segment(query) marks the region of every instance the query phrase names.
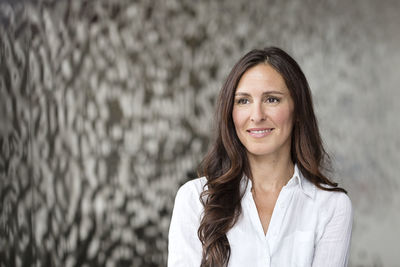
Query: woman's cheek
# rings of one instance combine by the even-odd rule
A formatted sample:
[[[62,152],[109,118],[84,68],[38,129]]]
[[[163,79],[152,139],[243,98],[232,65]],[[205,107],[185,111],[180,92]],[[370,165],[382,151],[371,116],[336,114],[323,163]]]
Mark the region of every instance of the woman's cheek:
[[[278,109],[271,111],[270,115],[270,119],[278,126],[279,124],[281,127],[287,125],[291,126],[292,124],[292,113],[293,111],[288,107],[289,108],[279,109]]]
[[[233,120],[236,128],[240,128],[243,127],[246,121],[246,117],[248,117],[246,110],[237,108],[233,110]]]

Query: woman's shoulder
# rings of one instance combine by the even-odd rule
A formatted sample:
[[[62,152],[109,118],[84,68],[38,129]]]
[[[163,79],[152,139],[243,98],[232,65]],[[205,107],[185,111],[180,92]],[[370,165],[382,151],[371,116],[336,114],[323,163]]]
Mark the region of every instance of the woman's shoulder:
[[[185,192],[196,193],[196,191],[199,195],[202,192],[205,185],[207,181],[206,177],[200,177],[188,181],[186,182],[182,185],[180,187],[178,190],[178,192]]]
[[[317,187],[316,188],[316,193],[315,200],[319,205],[324,206],[324,210],[328,210],[330,208],[331,210],[342,209],[348,210],[351,211],[352,209],[352,203],[350,198],[348,194],[341,191],[334,191],[321,189]],[[323,186],[330,189],[334,187],[330,186],[325,185]]]
[[[182,185],[180,187],[177,192],[175,201],[188,201],[192,200],[197,201],[200,203],[199,197],[202,192],[207,181],[206,177],[199,177],[201,178],[196,178],[189,181],[188,181]]]
[[[332,190],[334,187],[330,185],[326,184],[321,184],[320,186],[324,188],[320,188],[308,179],[301,173],[300,173],[302,188],[306,194],[312,198],[315,202],[323,204],[326,204],[326,202],[332,203],[341,202],[346,203],[351,205],[351,201],[348,195],[345,193],[341,191],[336,191]]]

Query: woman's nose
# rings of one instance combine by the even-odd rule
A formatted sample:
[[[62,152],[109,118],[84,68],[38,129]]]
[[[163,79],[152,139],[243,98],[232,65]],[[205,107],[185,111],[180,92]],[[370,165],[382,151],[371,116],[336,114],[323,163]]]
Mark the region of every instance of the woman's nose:
[[[261,104],[258,104],[254,103],[251,112],[251,121],[256,122],[264,121],[266,118],[265,113]]]

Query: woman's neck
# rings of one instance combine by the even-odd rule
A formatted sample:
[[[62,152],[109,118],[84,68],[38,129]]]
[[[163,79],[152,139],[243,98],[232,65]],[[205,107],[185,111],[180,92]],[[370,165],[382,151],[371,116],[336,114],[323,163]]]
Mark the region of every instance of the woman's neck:
[[[286,157],[260,157],[252,155],[248,155],[252,176],[253,190],[260,192],[273,192],[280,191],[284,185],[288,184],[287,183],[293,175],[294,171],[294,165],[289,155]]]

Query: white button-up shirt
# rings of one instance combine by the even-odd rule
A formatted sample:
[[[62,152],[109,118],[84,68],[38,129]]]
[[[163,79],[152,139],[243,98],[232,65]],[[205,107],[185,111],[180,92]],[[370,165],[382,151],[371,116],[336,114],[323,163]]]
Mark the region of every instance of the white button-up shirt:
[[[241,202],[242,208],[242,214],[236,224],[228,231],[227,236],[231,249],[231,254],[228,265],[230,267],[257,267],[274,266],[278,267],[295,266],[333,267],[347,266],[353,217],[351,201],[347,195],[341,192],[332,192],[319,189],[302,175],[296,165],[294,175],[282,189],[276,202],[267,232],[265,235],[251,192],[252,185],[250,179],[247,188],[245,181],[249,178],[243,177],[241,185],[245,193]],[[179,189],[177,194],[169,231],[168,262],[168,267],[195,267],[200,266],[202,254],[202,246],[197,234],[203,209],[199,198],[207,179],[203,177],[188,182]]]

